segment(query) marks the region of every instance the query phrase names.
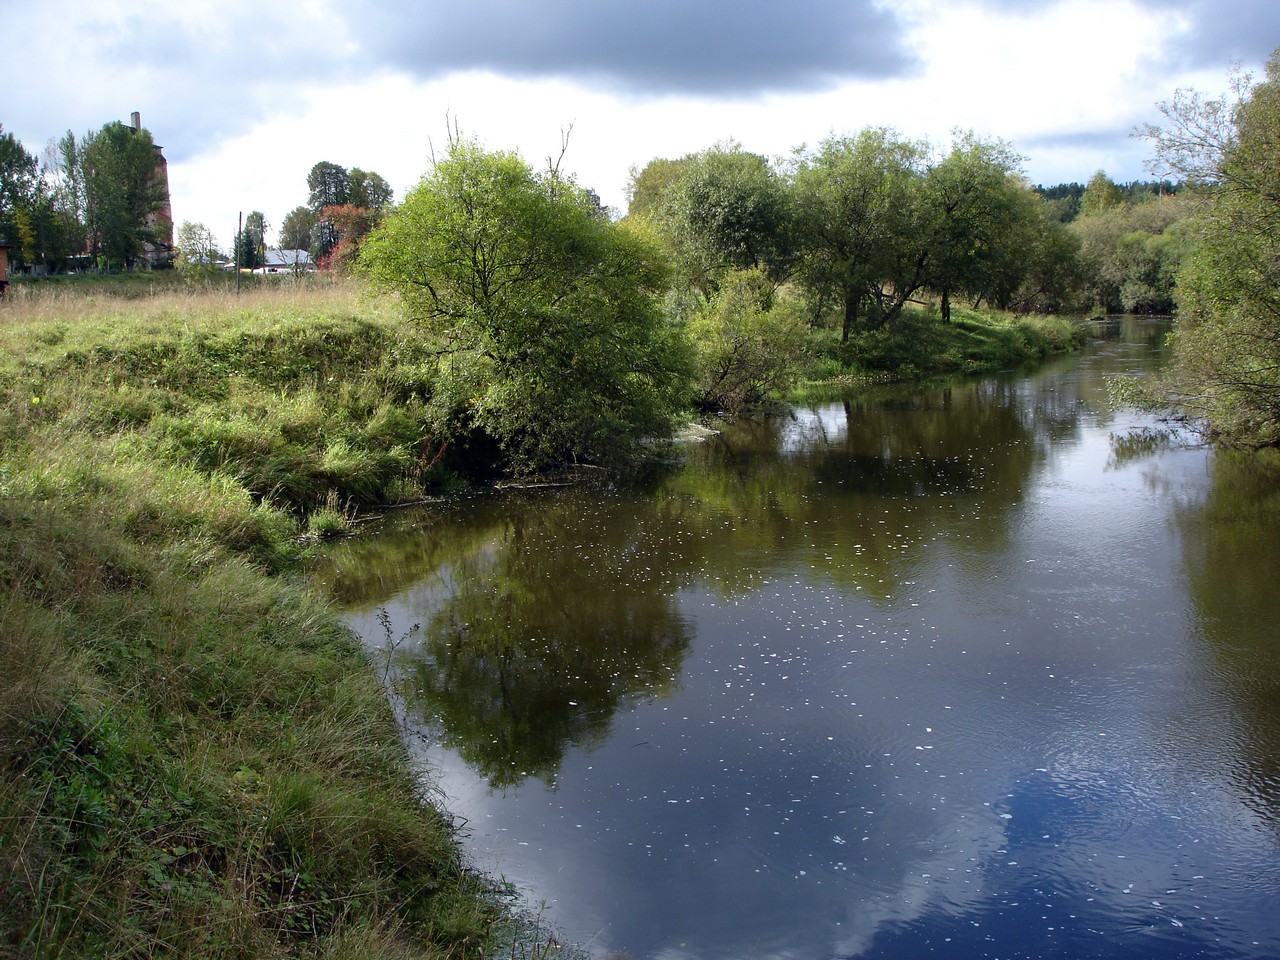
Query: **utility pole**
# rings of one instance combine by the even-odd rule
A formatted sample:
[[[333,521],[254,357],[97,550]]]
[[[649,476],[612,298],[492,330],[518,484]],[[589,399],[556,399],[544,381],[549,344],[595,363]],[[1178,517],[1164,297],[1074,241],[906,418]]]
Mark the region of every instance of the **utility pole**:
[[[236,233],[234,246],[235,272],[236,277],[235,290],[237,298],[240,292],[240,267],[241,243],[243,227],[243,211],[238,211],[238,228]]]

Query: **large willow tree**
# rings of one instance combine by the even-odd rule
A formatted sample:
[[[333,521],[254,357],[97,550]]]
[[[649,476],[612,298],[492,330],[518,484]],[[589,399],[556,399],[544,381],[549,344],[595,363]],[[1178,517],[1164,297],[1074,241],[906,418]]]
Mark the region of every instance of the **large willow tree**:
[[[658,308],[668,275],[661,253],[636,233],[608,221],[591,194],[554,169],[536,173],[516,154],[486,151],[473,142],[455,138],[446,154],[363,244],[360,260],[365,273],[379,287],[398,293],[409,315],[435,337],[440,357],[435,404],[437,430],[446,438],[479,430],[497,440],[517,469],[533,469],[584,461],[615,462],[635,452],[643,438],[667,434],[689,386],[688,350]]]

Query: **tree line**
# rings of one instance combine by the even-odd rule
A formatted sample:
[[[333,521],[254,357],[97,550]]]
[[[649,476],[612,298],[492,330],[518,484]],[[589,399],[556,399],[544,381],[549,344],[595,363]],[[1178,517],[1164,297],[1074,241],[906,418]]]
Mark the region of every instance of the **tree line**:
[[[264,264],[271,226],[262,211],[251,211],[235,234],[229,252],[221,249],[213,231],[203,223],[184,222],[174,235],[167,217],[168,188],[158,148],[148,130],[114,121],[77,137],[72,131],[48,144],[41,158],[34,155],[0,124],[0,241],[11,246],[11,258],[18,267],[35,266],[48,273],[87,268],[114,270],[175,264],[189,273],[211,270],[230,262],[252,270]],[[280,224],[278,246],[308,252],[313,262],[343,270],[352,262],[356,245],[393,201],[393,191],[385,179],[375,172],[320,161],[307,176],[308,202],[291,210]]]
[[[701,271],[714,281],[714,265],[767,266],[772,278],[793,280],[805,290],[813,318],[838,307],[844,341],[854,329],[890,322],[921,293],[939,298],[944,319],[953,298],[1019,312],[1169,312],[1173,306],[1171,278],[1183,249],[1163,234],[1188,215],[1189,206],[1170,182],[1132,182],[1121,187],[1099,170],[1087,185],[1030,186],[1020,174],[1020,159],[1007,143],[964,134],[941,155],[923,141],[905,140],[886,127],[825,139],[817,149],[800,149],[785,161],[771,161],[730,144],[674,160],[656,160],[631,175],[629,215],[649,222],[663,234],[692,280]]]
[[[361,243],[357,264],[373,285],[397,294],[410,315],[435,342],[440,361],[431,402],[432,431],[438,439],[496,443],[508,461],[529,467],[614,459],[664,431],[680,411],[736,409],[777,393],[794,379],[817,332],[837,330],[842,363],[853,363],[856,338],[896,328],[921,310],[943,325],[950,323],[953,299],[1003,309],[1055,309],[1069,297],[1064,263],[1074,263],[1071,235],[1018,174],[1018,158],[1005,143],[964,134],[944,153],[880,128],[827,141],[778,163],[729,143],[675,160],[657,159],[632,173],[627,215],[614,222],[595,195],[551,164],[537,171],[514,153],[486,150],[473,140],[453,135],[445,155]]]
[[[724,267],[762,269],[774,285],[785,278],[804,287],[813,316],[839,305],[843,340],[858,328],[890,321],[921,291],[940,296],[944,318],[954,297],[1019,311],[1171,311],[1172,278],[1183,249],[1176,224],[1186,215],[1172,183],[1114,185],[1101,171],[1088,183],[1029,188],[1018,172],[1020,159],[1007,144],[966,135],[941,156],[929,145],[880,128],[826,140],[815,150],[800,149],[784,161],[769,160],[730,143],[675,160],[657,159],[631,174],[628,220],[646,222],[662,237],[685,286],[707,298]],[[150,134],[118,122],[78,137],[69,132],[47,149],[42,163],[0,127],[0,233],[14,248],[13,259],[55,272],[75,265],[130,269],[159,242],[155,217],[166,199]],[[358,244],[392,205],[393,191],[379,173],[322,161],[307,176],[308,202],[286,213],[277,232],[279,248],[307,251],[313,264],[343,270],[353,265]],[[260,210],[247,215],[227,252],[219,248],[214,232],[202,223],[182,223],[174,250],[178,267],[199,273],[230,262],[251,269],[264,265],[271,225]]]
[[[1026,314],[1172,313],[1176,305],[1176,277],[1190,244],[1187,223],[1195,201],[1170,180],[1116,184],[1100,169],[1085,185],[1031,186],[1021,173],[1021,158],[1007,142],[961,132],[944,150],[878,126],[852,135],[836,135],[772,161],[730,142],[674,160],[659,158],[631,172],[626,222],[651,232],[668,252],[676,273],[668,310],[692,332],[701,361],[700,396],[706,406],[731,406],[769,394],[806,329],[836,328],[841,345],[892,331],[907,308],[929,307],[947,325],[954,303]]]
[[[104,270],[131,269],[155,255],[157,260],[167,260],[171,226],[163,216],[169,196],[160,155],[148,131],[115,121],[79,136],[70,131],[49,145],[39,160],[0,125],[0,236],[11,245],[15,262],[21,265],[37,265],[50,272],[86,265]]]
[[[357,262],[373,284],[399,294],[409,313],[437,341],[441,360],[432,426],[442,438],[487,437],[513,458],[533,464],[595,458],[648,436],[682,404],[729,410],[769,396],[792,380],[817,330],[838,335],[837,362],[854,364],[857,350],[882,349],[899,326],[951,323],[954,304],[1020,312],[1181,312],[1182,366],[1201,372],[1196,405],[1184,395],[1179,402],[1204,414],[1218,434],[1271,443],[1280,437],[1280,379],[1273,288],[1274,196],[1280,193],[1269,104],[1280,84],[1280,66],[1273,60],[1263,85],[1242,87],[1235,105],[1177,101],[1165,109],[1175,135],[1150,131],[1174,178],[1118,185],[1100,170],[1085,185],[1030,186],[1009,143],[964,132],[943,149],[880,127],[832,137],[776,160],[727,144],[632,169],[626,215],[614,222],[600,209],[597,197],[552,166],[538,172],[513,153],[491,152],[458,136],[424,179],[364,240]],[[1228,428],[1225,396],[1241,423]],[[1224,291],[1241,295],[1230,310],[1223,306]]]
[[[1031,187],[1022,175],[1020,156],[1004,141],[960,133],[945,149],[880,127],[832,137],[772,160],[729,143],[632,169],[625,217],[613,222],[595,195],[553,166],[537,172],[515,154],[489,151],[455,134],[445,155],[399,206],[380,175],[323,161],[308,176],[309,202],[288,213],[281,227],[281,246],[309,250],[318,262],[341,269],[356,265],[376,284],[401,293],[412,315],[439,339],[443,362],[437,426],[449,437],[477,429],[530,463],[626,444],[670,414],[682,378],[695,382],[693,402],[708,409],[741,406],[784,386],[811,331],[836,330],[841,345],[898,328],[910,310],[926,310],[945,326],[956,303],[1021,312],[1179,312],[1179,405],[1211,422],[1220,437],[1280,443],[1280,352],[1275,351],[1275,198],[1280,188],[1274,168],[1280,68],[1274,55],[1261,84],[1239,77],[1230,97],[1210,99],[1185,91],[1161,107],[1167,123],[1147,129],[1166,179],[1118,185],[1100,170],[1085,184]],[[0,226],[17,239],[18,257],[53,262],[87,249],[102,263],[132,264],[147,241],[144,212],[155,209],[145,173],[154,148],[145,132],[110,123],[95,135],[64,137],[39,165],[10,135],[0,135]],[[249,266],[265,252],[266,218],[254,211],[234,244]]]

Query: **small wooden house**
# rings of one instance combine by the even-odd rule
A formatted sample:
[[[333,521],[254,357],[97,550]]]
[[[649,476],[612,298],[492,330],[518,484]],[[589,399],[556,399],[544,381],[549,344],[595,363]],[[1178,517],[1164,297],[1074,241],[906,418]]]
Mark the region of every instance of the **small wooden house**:
[[[9,245],[0,242],[0,295],[3,295],[7,289],[9,272],[9,252],[13,248]]]

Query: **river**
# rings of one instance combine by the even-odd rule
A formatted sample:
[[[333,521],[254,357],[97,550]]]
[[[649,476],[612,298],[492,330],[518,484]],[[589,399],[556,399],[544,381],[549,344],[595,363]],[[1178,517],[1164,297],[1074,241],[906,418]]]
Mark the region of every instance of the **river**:
[[[399,513],[371,535],[336,546],[318,574],[394,677],[423,764],[445,806],[463,821],[475,864],[514,883],[570,941],[639,960],[771,958],[1223,958],[1280,956],[1280,494],[1280,474],[1255,457],[1216,454],[1143,415],[1108,408],[1105,377],[1151,371],[1161,360],[1164,325],[1128,319],[1102,328],[1085,351],[1032,372],[968,380],[941,387],[891,388],[730,426],[671,468],[627,486],[478,494]]]

